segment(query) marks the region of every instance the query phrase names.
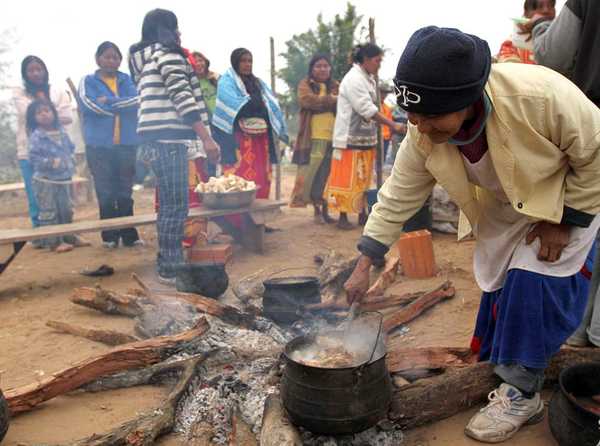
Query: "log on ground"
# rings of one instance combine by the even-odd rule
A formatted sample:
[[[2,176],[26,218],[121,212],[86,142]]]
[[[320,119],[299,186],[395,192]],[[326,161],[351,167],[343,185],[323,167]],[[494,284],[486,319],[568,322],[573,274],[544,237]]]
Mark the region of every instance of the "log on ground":
[[[28,411],[43,402],[76,389],[103,376],[126,370],[134,369],[158,363],[179,352],[196,341],[209,329],[208,322],[203,317],[193,329],[176,335],[160,337],[129,344],[115,348],[106,353],[82,361],[72,367],[54,373],[40,382],[5,391],[5,395],[12,415]]]
[[[388,347],[388,353],[386,361],[390,373],[401,373],[409,371],[424,369],[439,369],[444,370],[448,368],[465,367],[471,365],[474,361],[470,348],[454,347],[435,347],[413,348],[395,348],[393,341]]]
[[[302,442],[298,431],[289,420],[280,398],[280,394],[270,394],[265,401],[259,445],[264,446],[302,446]]]
[[[446,282],[436,289],[423,295],[407,306],[402,308],[385,318],[384,323],[384,329],[387,334],[404,324],[411,321],[430,308],[442,301],[451,298],[455,296],[455,290],[450,281]]]
[[[111,315],[123,315],[131,318],[142,315],[144,310],[138,296],[123,295],[109,290],[102,289],[99,285],[95,287],[81,287],[75,289],[70,299],[73,303],[87,307]]]
[[[395,391],[393,396],[390,413],[390,418],[404,428],[408,429],[452,416],[477,404],[484,401],[489,393],[500,384],[500,379],[493,373],[493,365],[486,362],[482,362],[463,368],[449,368],[447,372],[439,376],[416,381]],[[583,348],[579,349],[563,348],[552,359],[546,371],[546,386],[552,385],[558,378],[560,371],[567,367],[581,362],[600,361],[600,349],[594,348]]]
[[[256,437],[251,428],[244,420],[239,409],[237,408],[233,412],[231,419],[231,433],[229,439],[229,445],[234,446],[259,446]]]
[[[59,332],[74,335],[111,346],[115,346],[139,341],[140,339],[134,336],[112,330],[106,330],[92,329],[74,325],[68,323],[57,321],[47,321],[46,326],[50,327]]]
[[[181,371],[178,381],[166,400],[161,406],[134,419],[104,434],[95,434],[87,438],[63,445],[62,446],[144,446],[153,445],[158,437],[171,431],[174,426],[177,406],[196,376],[198,365],[204,361],[209,354],[205,354],[187,359],[177,366]]]

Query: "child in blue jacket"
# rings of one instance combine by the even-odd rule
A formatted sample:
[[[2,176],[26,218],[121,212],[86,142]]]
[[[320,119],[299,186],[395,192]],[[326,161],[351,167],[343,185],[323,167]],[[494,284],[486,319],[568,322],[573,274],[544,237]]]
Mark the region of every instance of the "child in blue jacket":
[[[60,125],[57,111],[51,102],[44,100],[34,100],[28,108],[26,115],[26,123],[29,136],[29,158],[33,168],[33,189],[39,208],[39,226],[71,223],[73,215],[70,191],[71,180],[75,170],[74,156],[74,146],[67,134]],[[58,252],[67,252],[78,246],[90,245],[72,234],[47,239],[42,242],[42,246]]]

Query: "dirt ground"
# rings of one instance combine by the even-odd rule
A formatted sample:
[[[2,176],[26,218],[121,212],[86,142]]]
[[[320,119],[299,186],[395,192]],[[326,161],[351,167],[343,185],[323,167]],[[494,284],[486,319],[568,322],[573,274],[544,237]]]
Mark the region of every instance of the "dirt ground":
[[[86,235],[93,245],[60,255],[34,249],[28,245],[0,279],[0,386],[5,389],[27,384],[88,357],[106,351],[108,347],[68,335],[58,334],[44,325],[49,320],[61,320],[84,326],[118,330],[133,334],[133,324],[131,319],[107,316],[75,306],[67,300],[73,288],[101,283],[103,287],[123,291],[131,286],[131,273],[136,272],[148,281],[155,281],[154,264],[156,249],[156,235],[153,227],[142,227],[140,232],[147,244],[140,248],[122,248],[110,252],[101,247],[99,234]],[[39,443],[58,443],[105,431],[157,405],[169,390],[157,387],[141,387],[130,389],[91,394],[75,393],[49,401],[35,410],[13,419],[4,444],[10,446]],[[457,296],[433,309],[409,325],[410,331],[404,338],[407,346],[468,346],[474,322],[480,293],[473,279],[471,263],[473,242],[457,244],[454,236],[435,234],[434,239],[436,259],[441,273],[434,279],[419,281],[402,279],[395,287],[395,292],[428,289],[446,279],[452,280],[457,288]],[[271,225],[282,230],[266,236],[266,255],[260,256],[245,252],[237,246],[228,270],[231,282],[258,270],[275,272],[283,268],[296,267],[313,268],[313,255],[331,248],[348,256],[353,255],[360,230],[341,232],[333,227],[313,224],[310,210],[284,208],[283,215]],[[408,432],[404,444],[410,446],[474,445],[479,444],[464,437],[463,428],[475,409],[434,424]],[[527,427],[506,445],[546,446],[555,444],[545,421],[535,426]],[[77,273],[85,267],[96,267],[103,263],[113,266],[117,272],[111,277],[91,280]],[[152,191],[146,190],[135,194],[137,212],[149,212],[152,208]],[[22,215],[0,218],[0,228],[28,227],[28,219]],[[76,219],[96,218],[97,210],[93,202],[76,209]],[[183,444],[175,435],[159,441],[165,445]],[[292,178],[285,178],[284,196],[290,192]],[[5,210],[11,199],[1,197],[2,206]]]

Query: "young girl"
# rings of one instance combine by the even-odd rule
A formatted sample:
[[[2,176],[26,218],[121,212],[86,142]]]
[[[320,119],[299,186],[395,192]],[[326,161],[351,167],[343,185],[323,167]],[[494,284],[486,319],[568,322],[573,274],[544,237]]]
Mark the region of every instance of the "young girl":
[[[74,152],[74,145],[60,124],[57,111],[51,102],[38,99],[31,103],[26,112],[26,123],[29,136],[29,157],[33,170],[33,191],[39,207],[39,226],[71,223],[73,214],[70,193],[71,178],[75,171]],[[74,235],[66,235],[43,240],[43,246],[60,253],[70,251],[73,247],[86,245]]]
[[[33,227],[38,226],[38,207],[33,193],[32,182],[32,169],[28,154],[28,148],[26,124],[26,112],[29,105],[36,99],[44,99],[53,103],[58,113],[60,124],[65,125],[71,124],[72,116],[70,99],[66,91],[49,84],[49,76],[47,68],[43,60],[36,56],[30,55],[23,59],[21,66],[22,85],[13,89],[13,101],[17,115],[17,156],[25,185],[29,206],[29,213]]]

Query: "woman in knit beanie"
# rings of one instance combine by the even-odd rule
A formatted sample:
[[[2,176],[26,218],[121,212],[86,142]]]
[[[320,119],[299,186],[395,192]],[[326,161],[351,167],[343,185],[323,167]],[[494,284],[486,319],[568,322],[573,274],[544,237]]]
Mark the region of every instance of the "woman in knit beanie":
[[[349,301],[362,298],[368,290],[370,265],[384,255],[400,234],[402,226],[424,203],[436,182],[444,187],[466,217],[458,232],[461,238],[472,232],[477,240],[474,256],[474,276],[483,292],[471,347],[481,361],[491,361],[503,383],[490,394],[490,403],[472,418],[464,432],[478,441],[494,443],[509,439],[525,424],[541,421],[545,409],[540,394],[548,361],[580,323],[587,300],[595,234],[600,226],[600,176],[600,112],[575,85],[556,72],[530,64],[492,64],[487,42],[458,30],[431,26],[415,31],[400,59],[394,81],[398,105],[408,112],[409,131],[398,153],[392,174],[382,187],[357,248],[363,253],[346,286]]]

